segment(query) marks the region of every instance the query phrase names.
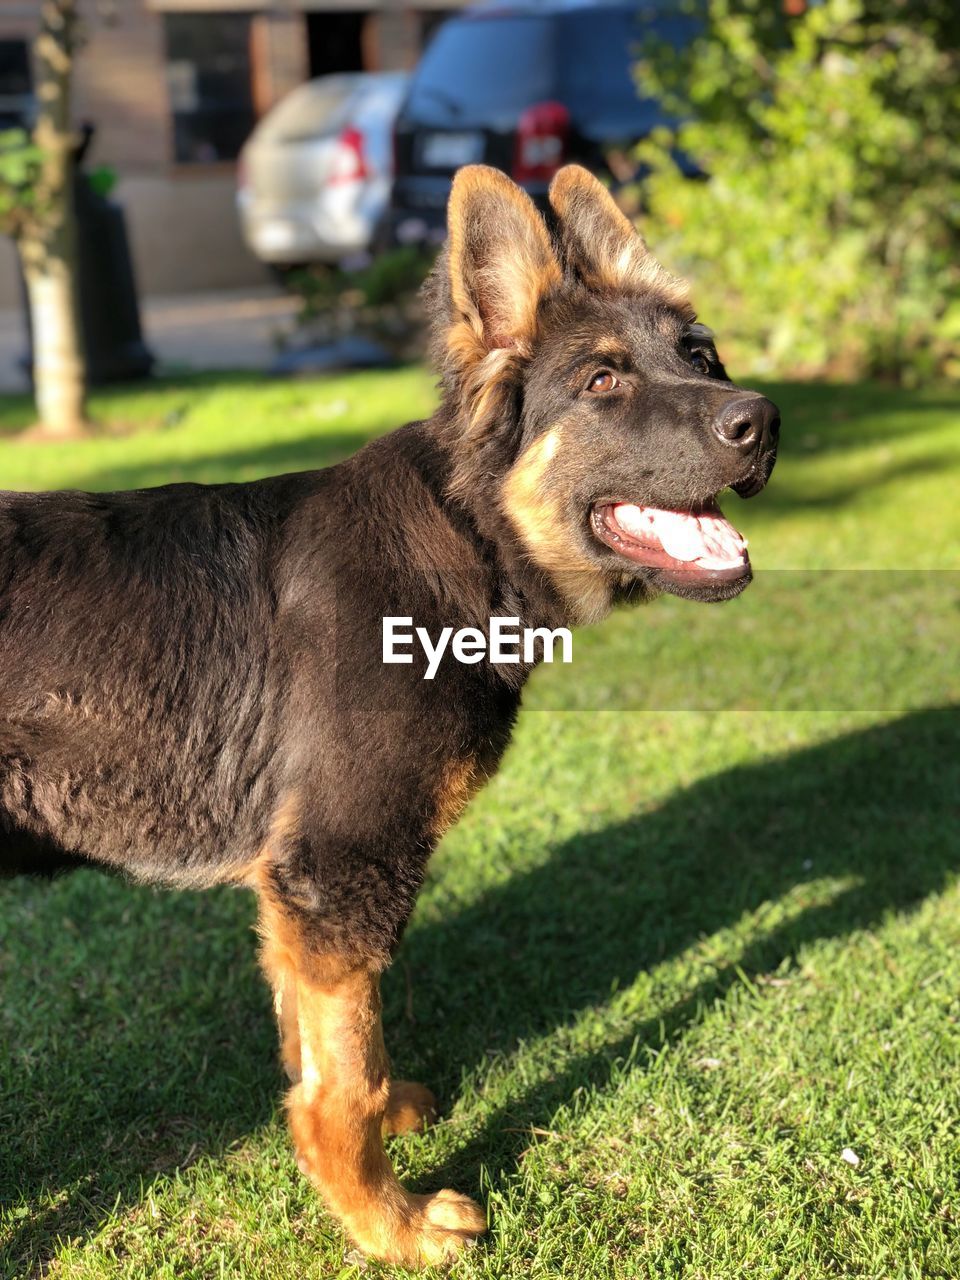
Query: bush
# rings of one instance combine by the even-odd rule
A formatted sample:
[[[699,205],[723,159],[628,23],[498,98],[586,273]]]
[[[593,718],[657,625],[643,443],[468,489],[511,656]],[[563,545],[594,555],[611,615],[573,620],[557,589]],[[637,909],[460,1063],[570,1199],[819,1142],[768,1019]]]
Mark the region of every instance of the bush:
[[[382,253],[357,269],[323,266],[308,267],[291,273],[286,284],[300,299],[299,329],[314,341],[323,342],[350,334],[360,334],[379,341],[400,358],[413,358],[423,341],[425,322],[419,291],[434,261],[435,253],[417,247],[405,246]]]
[[[838,374],[883,373],[909,380],[936,372],[960,372],[960,274],[957,255],[960,226],[958,19],[953,1],[829,0],[807,7],[802,0],[702,0],[703,32],[686,51],[646,47],[637,71],[642,92],[660,97],[682,123],[660,131],[640,147],[640,159],[651,168],[641,195],[647,211],[643,229],[672,266],[695,279],[703,317],[720,330],[737,355],[765,371]],[[693,156],[708,176],[703,182],[683,178],[670,152]]]

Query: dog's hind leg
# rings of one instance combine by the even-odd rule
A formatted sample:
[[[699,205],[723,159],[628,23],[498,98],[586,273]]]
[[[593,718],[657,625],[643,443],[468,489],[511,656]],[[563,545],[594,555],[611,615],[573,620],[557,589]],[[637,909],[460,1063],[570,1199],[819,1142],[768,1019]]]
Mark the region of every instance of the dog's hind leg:
[[[280,996],[280,1023],[285,1038],[284,1061],[289,1067],[298,1049],[300,1079],[289,1092],[287,1106],[299,1166],[318,1189],[351,1238],[370,1256],[410,1266],[447,1262],[487,1228],[484,1213],[473,1201],[452,1191],[416,1196],[401,1188],[383,1146],[383,1134],[419,1127],[434,1105],[428,1090],[401,1081],[392,1093],[381,1022],[379,966],[332,954],[319,954],[310,941],[306,921],[261,899],[261,931],[264,937],[264,965]],[[291,983],[295,990],[295,1005],[289,1002]],[[296,1031],[291,1025],[296,1008]]]

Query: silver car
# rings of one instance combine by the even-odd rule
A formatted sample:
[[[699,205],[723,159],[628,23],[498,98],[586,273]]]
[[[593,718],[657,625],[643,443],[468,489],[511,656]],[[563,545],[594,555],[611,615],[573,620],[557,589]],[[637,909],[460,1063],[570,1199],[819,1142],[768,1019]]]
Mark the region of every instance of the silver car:
[[[403,73],[334,74],[313,80],[295,89],[262,119],[245,145],[239,161],[237,202],[244,236],[251,251],[264,262],[279,267],[318,262],[336,263],[367,250],[388,200],[392,175],[392,126],[409,79]]]

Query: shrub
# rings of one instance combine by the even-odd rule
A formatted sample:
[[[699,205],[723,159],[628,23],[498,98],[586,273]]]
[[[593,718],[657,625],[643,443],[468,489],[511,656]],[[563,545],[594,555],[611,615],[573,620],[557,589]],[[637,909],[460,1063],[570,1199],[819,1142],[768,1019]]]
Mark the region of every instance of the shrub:
[[[729,335],[735,354],[763,370],[798,373],[884,373],[910,380],[935,372],[960,372],[957,353],[960,336],[960,157],[957,146],[960,106],[957,11],[951,0],[828,0],[807,6],[802,0],[702,0],[703,31],[686,50],[645,47],[637,70],[642,91],[660,97],[681,123],[658,132],[640,147],[640,159],[650,170],[641,194],[647,211],[643,229],[672,266],[695,279],[703,317]],[[695,159],[708,176],[702,181],[685,180],[670,154],[679,151]]]
[[[435,252],[411,246],[404,246],[383,253],[354,270],[320,265],[291,272],[287,285],[300,299],[298,329],[314,341],[323,342],[350,334],[360,334],[379,341],[400,358],[413,358],[423,340],[425,321],[419,290],[433,263]]]

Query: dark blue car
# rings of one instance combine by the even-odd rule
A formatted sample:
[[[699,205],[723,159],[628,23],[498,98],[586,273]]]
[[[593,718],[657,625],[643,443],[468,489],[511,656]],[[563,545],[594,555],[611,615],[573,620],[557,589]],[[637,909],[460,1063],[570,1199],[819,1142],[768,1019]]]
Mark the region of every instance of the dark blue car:
[[[440,26],[415,72],[395,126],[395,172],[386,237],[389,244],[435,239],[443,235],[444,213],[453,173],[464,164],[484,163],[501,168],[541,203],[556,168],[573,160],[602,173],[611,150],[628,149],[666,119],[658,102],[638,94],[633,71],[646,37],[653,36],[679,46],[691,40],[696,24],[670,6],[590,0],[523,0],[519,3],[488,3],[467,10]]]

